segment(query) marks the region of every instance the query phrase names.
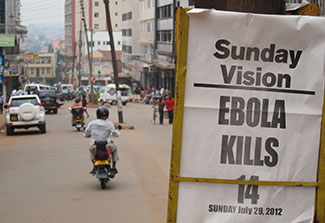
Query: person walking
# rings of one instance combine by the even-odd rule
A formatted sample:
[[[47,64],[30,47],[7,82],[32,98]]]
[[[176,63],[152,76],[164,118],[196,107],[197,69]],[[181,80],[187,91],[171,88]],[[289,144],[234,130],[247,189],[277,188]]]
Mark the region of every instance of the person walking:
[[[159,112],[159,116],[160,124],[163,124],[164,113],[165,101],[161,96],[159,99],[158,106]]]
[[[0,95],[0,114],[4,113],[3,112],[3,109],[4,99],[3,95]]]
[[[174,123],[173,122],[173,118],[174,104],[174,100],[170,94],[169,97],[166,101],[166,106],[168,111],[169,123],[170,124]]]

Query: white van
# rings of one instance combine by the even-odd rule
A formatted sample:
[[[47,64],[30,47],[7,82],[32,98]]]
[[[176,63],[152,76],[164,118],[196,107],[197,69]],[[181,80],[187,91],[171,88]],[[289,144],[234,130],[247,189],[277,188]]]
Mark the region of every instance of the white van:
[[[29,93],[33,93],[35,90],[36,88],[38,91],[47,90],[51,90],[51,86],[42,84],[31,83],[33,84],[27,84],[24,89],[25,94],[27,94],[29,91]]]
[[[63,84],[61,85],[62,93],[67,94],[68,92],[69,89],[71,93],[74,89],[73,85],[71,84]]]

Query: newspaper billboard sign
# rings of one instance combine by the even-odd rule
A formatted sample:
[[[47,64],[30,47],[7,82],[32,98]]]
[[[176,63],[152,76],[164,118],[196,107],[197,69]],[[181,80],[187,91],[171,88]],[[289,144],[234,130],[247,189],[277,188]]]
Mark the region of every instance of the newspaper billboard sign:
[[[179,181],[177,195],[177,222],[187,223],[208,222],[262,222],[266,223],[313,222],[314,217],[322,116],[324,95],[325,42],[323,40],[325,30],[323,18],[290,16],[264,15],[218,11],[214,10],[193,9],[188,13],[189,21],[186,72],[182,121],[182,132],[179,171],[174,177]],[[274,186],[235,184],[228,184],[232,181],[260,181]],[[286,187],[284,182],[296,182],[309,183],[309,187]],[[225,183],[209,183],[212,179],[223,179]]]

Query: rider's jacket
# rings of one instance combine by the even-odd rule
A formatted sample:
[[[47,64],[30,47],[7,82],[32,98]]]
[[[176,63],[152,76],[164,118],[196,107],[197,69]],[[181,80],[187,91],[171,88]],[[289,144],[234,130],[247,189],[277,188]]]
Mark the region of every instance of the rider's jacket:
[[[107,140],[112,132],[112,136],[116,137],[120,136],[120,134],[115,128],[112,122],[107,120],[99,119],[95,120],[94,120],[89,123],[85,131],[85,136],[87,137],[91,137],[91,140],[93,144],[95,140]]]

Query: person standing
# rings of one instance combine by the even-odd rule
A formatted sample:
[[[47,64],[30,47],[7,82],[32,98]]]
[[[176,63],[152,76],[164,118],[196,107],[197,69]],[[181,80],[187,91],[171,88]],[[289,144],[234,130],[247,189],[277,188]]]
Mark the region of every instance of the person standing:
[[[174,123],[173,122],[173,118],[174,104],[174,100],[170,94],[169,97],[166,101],[166,106],[168,111],[169,123],[170,124]]]
[[[4,99],[3,95],[0,95],[0,114],[4,113],[3,112],[3,109]]]
[[[161,96],[159,99],[158,106],[159,112],[159,116],[160,124],[163,124],[164,113],[165,101]]]
[[[84,108],[85,113],[87,114],[87,119],[89,116],[89,115],[87,111],[87,102],[86,93],[84,92],[81,94],[82,98],[82,104]]]

